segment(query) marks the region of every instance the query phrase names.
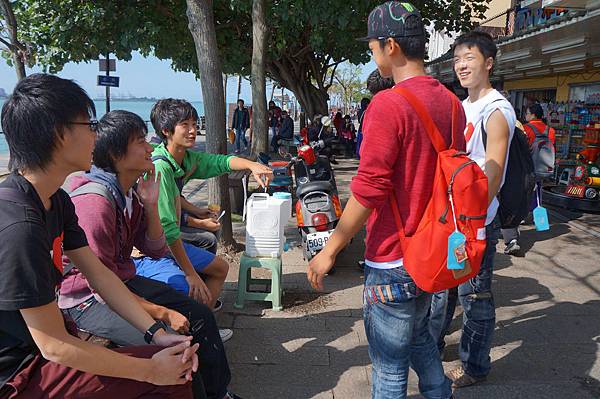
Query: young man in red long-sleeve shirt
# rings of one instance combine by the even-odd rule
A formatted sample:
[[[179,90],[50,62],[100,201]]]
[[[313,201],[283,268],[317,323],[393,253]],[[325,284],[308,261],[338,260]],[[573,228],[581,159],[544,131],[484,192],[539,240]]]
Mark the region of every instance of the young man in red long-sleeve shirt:
[[[333,267],[336,256],[352,237],[367,223],[364,316],[370,355],[373,365],[373,398],[406,398],[409,364],[419,375],[421,393],[428,398],[452,398],[450,379],[445,376],[435,343],[428,330],[429,295],[418,288],[403,266],[403,257],[390,202],[395,193],[407,237],[414,233],[431,196],[437,156],[425,128],[408,102],[392,89],[382,91],[375,96],[367,109],[364,124],[365,133],[358,172],[351,185],[352,194],[336,229],[324,250],[311,261],[307,274],[313,288],[322,288],[324,275]],[[376,7],[369,16],[367,41],[382,77],[393,77],[396,85],[411,91],[423,102],[449,145],[452,135],[452,95],[439,82],[424,73],[425,34],[420,14],[411,4],[392,1]],[[462,133],[466,119],[461,111],[455,136],[460,142],[454,143],[458,149],[466,149]]]

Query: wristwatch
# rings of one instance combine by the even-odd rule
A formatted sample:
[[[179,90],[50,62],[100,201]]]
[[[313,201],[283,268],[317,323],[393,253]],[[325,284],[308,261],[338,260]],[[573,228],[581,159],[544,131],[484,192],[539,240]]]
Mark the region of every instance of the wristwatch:
[[[152,325],[147,330],[144,335],[144,339],[147,344],[151,344],[153,340],[153,338],[155,334],[159,329],[164,329],[162,330],[166,331],[166,327],[162,321],[158,320]]]

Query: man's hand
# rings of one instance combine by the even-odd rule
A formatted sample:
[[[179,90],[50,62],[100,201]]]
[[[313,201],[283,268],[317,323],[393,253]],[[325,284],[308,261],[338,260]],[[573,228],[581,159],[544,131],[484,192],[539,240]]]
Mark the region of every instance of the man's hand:
[[[184,316],[178,312],[170,309],[166,309],[164,317],[161,320],[166,323],[174,330],[181,334],[188,334],[190,325],[189,320]]]
[[[199,208],[197,206],[193,213],[197,218],[202,219],[216,218],[219,216],[210,210],[211,209],[205,208]]]
[[[152,343],[156,345],[165,347],[169,347],[183,343],[191,343],[192,337],[187,335],[174,334],[167,332],[163,329],[158,329],[153,336]]]
[[[199,221],[202,229],[213,232],[216,232],[220,230],[221,226],[220,222],[216,221],[216,219],[212,218],[208,219],[204,219]]]
[[[331,270],[334,265],[335,261],[335,256],[330,256],[324,251],[322,251],[313,258],[310,262],[307,271],[307,278],[313,288],[313,289],[321,291],[324,289],[323,281],[326,274]]]
[[[143,205],[146,207],[156,206],[158,202],[160,187],[160,182],[161,176],[160,172],[156,173],[153,165],[151,169],[147,171],[146,178],[141,177],[138,181],[137,192]]]
[[[157,385],[181,385],[191,380],[191,373],[197,371],[198,367],[198,360],[196,351],[200,344],[191,345],[189,340],[176,345],[166,348],[152,356],[151,360],[153,364],[151,368],[151,374],[148,378],[148,382]]]
[[[323,277],[330,271],[334,264],[337,255],[364,225],[372,211],[372,210],[364,207],[351,195],[335,230],[330,237],[324,249],[310,261],[307,271],[307,278],[314,289],[323,290]]]
[[[259,184],[261,187],[265,188],[269,185],[269,181],[273,181],[273,171],[269,167],[264,165],[257,162],[253,162],[249,169],[250,169],[254,178]]]
[[[212,298],[211,294],[208,288],[204,282],[197,273],[194,273],[186,276],[186,280],[189,286],[189,296],[201,303],[207,304],[211,302]]]

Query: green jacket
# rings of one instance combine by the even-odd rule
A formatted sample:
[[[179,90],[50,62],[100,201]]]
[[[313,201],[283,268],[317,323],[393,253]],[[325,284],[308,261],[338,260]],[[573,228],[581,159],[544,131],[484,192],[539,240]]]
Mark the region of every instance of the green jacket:
[[[231,171],[230,164],[230,159],[233,156],[211,154],[189,150],[187,150],[183,160],[183,166],[177,164],[163,143],[154,146],[153,157],[160,156],[166,157],[170,162],[158,159],[154,161],[156,172],[160,172],[161,176],[160,191],[158,203],[159,214],[168,245],[179,239],[181,234],[179,225],[181,212],[180,193],[176,183],[176,178],[183,178],[184,185],[191,179],[206,179],[224,174]],[[169,162],[174,165],[176,170],[173,169]]]

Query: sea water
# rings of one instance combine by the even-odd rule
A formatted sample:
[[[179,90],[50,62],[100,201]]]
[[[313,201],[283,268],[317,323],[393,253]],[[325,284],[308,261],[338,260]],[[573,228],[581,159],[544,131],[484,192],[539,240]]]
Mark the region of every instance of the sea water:
[[[153,132],[154,130],[150,121],[150,113],[155,101],[129,100],[111,100],[111,110],[126,110],[135,113],[141,117],[147,124],[149,132]],[[106,105],[105,100],[94,100],[97,116],[99,120],[106,112]],[[8,148],[3,134],[0,134],[0,157],[8,157]],[[204,115],[203,103],[200,101],[193,101],[192,104],[200,115]],[[0,99],[0,110],[6,100]]]

